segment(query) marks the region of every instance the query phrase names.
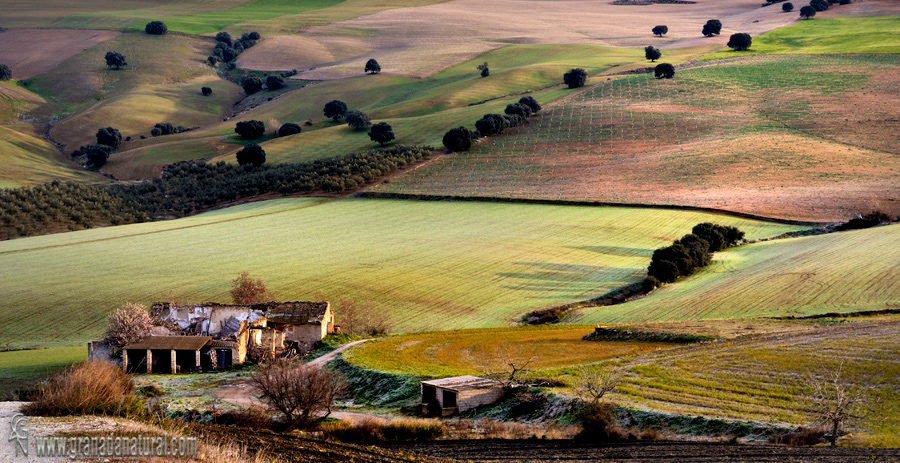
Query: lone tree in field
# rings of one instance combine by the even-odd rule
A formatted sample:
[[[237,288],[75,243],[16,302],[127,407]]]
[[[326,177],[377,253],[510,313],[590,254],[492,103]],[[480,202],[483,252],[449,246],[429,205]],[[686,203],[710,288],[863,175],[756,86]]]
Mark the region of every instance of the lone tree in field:
[[[371,140],[376,142],[383,146],[396,138],[391,127],[387,122],[381,122],[372,126],[368,134]]]
[[[581,87],[585,84],[587,76],[586,71],[582,68],[575,68],[564,74],[564,83],[571,89]]]
[[[480,74],[481,76],[482,77],[487,77],[491,74],[490,73],[488,62],[484,62],[484,63],[477,66],[476,69],[482,72]]]
[[[240,136],[245,139],[252,140],[262,137],[265,133],[265,127],[262,121],[255,120],[248,121],[242,121],[237,123],[234,131]]]
[[[117,70],[118,70],[127,65],[126,59],[121,53],[114,51],[108,51],[105,56],[106,65]]]
[[[122,347],[126,345],[137,341],[149,335],[153,326],[152,319],[143,304],[126,303],[123,307],[118,309],[107,317],[108,326],[106,334],[108,343],[116,347]]]
[[[333,402],[344,390],[344,382],[335,374],[323,368],[295,363],[280,359],[260,367],[253,375],[250,381],[263,401],[269,408],[282,414],[288,430],[303,429],[323,420],[330,415]]]
[[[261,279],[254,279],[249,276],[249,272],[245,272],[240,273],[232,282],[232,288],[230,291],[233,303],[237,305],[245,305],[265,302],[271,299],[270,294],[265,285]]]
[[[278,76],[269,75],[266,79],[266,87],[271,91],[277,90],[285,87],[286,85],[284,79]]]
[[[714,35],[719,35],[721,31],[722,25],[720,21],[716,19],[709,19],[703,27],[702,34],[707,37],[710,37]]]
[[[664,35],[668,32],[668,27],[665,25],[656,25],[658,26],[653,27],[652,32],[655,35],[661,37]]]
[[[209,87],[202,87],[201,90],[202,95],[204,96],[208,96],[212,94],[213,92],[213,90]]]
[[[653,46],[646,46],[645,49],[645,58],[654,62],[661,57],[661,51]]]
[[[587,404],[592,405],[598,405],[603,396],[612,391],[617,387],[621,380],[622,372],[621,368],[616,367],[596,368],[590,368],[586,366],[580,367],[577,383],[574,388],[579,397]]]
[[[278,136],[281,137],[302,133],[302,129],[300,125],[295,123],[284,123],[278,130]]]
[[[843,373],[844,364],[842,363],[835,368],[825,369],[817,374],[807,371],[806,383],[812,390],[813,412],[815,420],[820,425],[827,426],[831,431],[825,436],[833,447],[847,421],[863,418],[863,391],[860,387],[849,383]]]
[[[727,46],[737,51],[744,51],[750,48],[752,43],[752,39],[750,35],[746,33],[737,33],[731,35],[729,40]]]
[[[791,2],[787,2],[783,4],[782,7],[783,12],[789,12],[793,11],[794,7],[794,6]]]
[[[112,127],[106,127],[98,130],[96,134],[97,143],[101,145],[106,145],[112,148],[113,151],[117,150],[122,141],[122,136],[119,130]]]
[[[329,118],[330,118],[336,123],[346,115],[347,109],[347,105],[343,102],[339,100],[332,100],[327,103],[324,107],[324,115]]]
[[[242,81],[242,86],[246,94],[249,95],[255,94],[261,90],[263,85],[261,80],[257,77],[248,77]]]
[[[475,137],[473,133],[468,128],[460,126],[462,127],[450,129],[444,136],[442,140],[443,145],[451,152],[463,152],[468,151],[472,148],[472,143]]]
[[[370,118],[367,114],[359,110],[351,110],[346,112],[345,119],[350,128],[356,131],[361,131],[370,128],[372,125]]]
[[[7,81],[11,79],[12,77],[12,72],[10,68],[5,64],[0,64],[0,81]]]
[[[266,162],[266,153],[258,144],[250,144],[236,153],[236,159],[239,165],[247,165],[260,166]]]
[[[520,98],[519,103],[523,104],[531,108],[533,114],[541,111],[542,107],[534,97],[530,96],[527,96]]]
[[[166,24],[161,21],[153,21],[145,25],[145,33],[152,35],[163,35],[167,33],[167,28]]]
[[[805,19],[811,19],[815,16],[817,12],[816,11],[812,6],[806,5],[807,6],[803,6],[800,10],[800,17],[804,18]]]
[[[375,74],[379,73],[381,70],[379,63],[374,59],[369,59],[365,65],[365,73]]]
[[[669,79],[673,78],[675,73],[674,65],[667,63],[659,63],[654,69],[655,78],[660,79],[664,78]]]

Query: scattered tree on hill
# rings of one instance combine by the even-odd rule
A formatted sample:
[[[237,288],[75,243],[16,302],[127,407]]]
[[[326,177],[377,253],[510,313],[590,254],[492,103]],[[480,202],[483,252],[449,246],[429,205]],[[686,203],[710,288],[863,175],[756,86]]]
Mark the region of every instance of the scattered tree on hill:
[[[250,381],[261,399],[269,408],[282,414],[288,430],[303,429],[323,420],[330,415],[333,402],[345,390],[344,382],[334,373],[324,368],[296,363],[282,359],[262,365],[252,376]]]
[[[484,63],[477,66],[476,69],[480,71],[481,71],[481,77],[488,77],[490,74],[488,63],[489,62],[484,62]]]
[[[654,62],[661,57],[661,51],[653,46],[646,46],[645,49],[645,58]]]
[[[266,162],[266,153],[258,144],[250,144],[236,153],[236,159],[239,165],[247,165],[260,166]]]
[[[266,87],[271,91],[280,89],[285,87],[285,82],[283,78],[276,76],[271,75],[266,77]]]
[[[232,288],[230,291],[233,303],[237,305],[246,305],[266,302],[272,300],[271,296],[265,285],[261,279],[254,279],[249,276],[249,272],[245,271],[239,274],[232,282]]]
[[[818,12],[824,11],[828,9],[829,5],[828,1],[824,0],[811,0],[809,4],[811,6]]]
[[[295,123],[284,123],[278,130],[278,136],[281,137],[297,134],[303,132],[301,126]]]
[[[167,28],[166,24],[161,21],[153,21],[146,24],[145,29],[145,33],[152,35],[163,35],[167,33]]]
[[[707,222],[696,225],[692,230],[692,234],[700,237],[708,242],[710,252],[716,252],[739,244],[744,239],[745,233],[734,226],[724,226]]]
[[[124,346],[135,342],[149,335],[150,335],[153,324],[152,318],[143,304],[126,303],[123,307],[118,309],[107,317],[107,323],[106,340],[112,345],[120,348]]]
[[[579,367],[578,382],[575,386],[576,393],[586,404],[597,405],[605,394],[613,391],[619,384],[623,375],[622,368],[614,366],[609,366],[601,368],[594,366],[590,367],[586,366]]]
[[[531,108],[533,114],[537,113],[541,111],[541,106],[534,97],[530,96],[527,96],[520,98],[519,103],[523,104]]]
[[[367,114],[359,110],[350,110],[345,113],[345,119],[348,124],[353,130],[360,131],[370,128],[372,125],[370,118]]]
[[[848,421],[862,418],[864,414],[864,398],[862,389],[849,381],[844,374],[844,366],[843,362],[834,368],[826,368],[820,367],[821,371],[817,373],[807,372],[806,379],[807,386],[812,390],[813,416],[818,425],[830,427],[826,436],[831,446],[835,446],[845,424]]]
[[[205,87],[205,86],[201,88],[201,92],[203,96],[208,96],[212,94],[213,92],[213,90],[209,87]]]
[[[261,35],[257,32],[251,32],[248,34],[244,34],[246,35],[248,39],[252,40],[257,41],[261,39]]]
[[[211,66],[216,66],[221,58],[211,55],[207,57],[207,63]]]
[[[98,169],[105,165],[113,151],[113,148],[107,145],[97,144],[99,145],[91,145],[83,146],[72,154],[73,157],[84,156],[86,157],[85,167],[90,168]]]
[[[215,41],[220,42],[230,46],[233,44],[233,39],[231,35],[227,32],[223,31],[216,34]]]
[[[254,120],[250,120],[248,121],[242,121],[237,123],[234,131],[243,138],[251,140],[261,138],[265,133],[265,127],[262,121]]]
[[[665,25],[658,25],[654,27],[653,26],[652,32],[654,35],[662,37],[664,35],[668,32],[668,27]]]
[[[11,79],[12,77],[12,72],[10,68],[5,64],[0,64],[0,81],[7,81]]]
[[[498,114],[485,114],[482,118],[475,122],[475,126],[479,137],[490,136],[501,133],[504,130],[509,127],[509,120]]]
[[[262,82],[259,78],[255,77],[248,77],[242,81],[242,86],[244,90],[247,95],[251,95],[259,92],[262,88]]]
[[[791,2],[787,2],[783,4],[782,7],[783,12],[789,12],[793,11],[794,6],[793,5]]]
[[[119,130],[112,127],[106,127],[98,130],[96,134],[97,143],[101,145],[106,145],[112,148],[114,151],[118,149],[122,141],[122,136]]]
[[[530,107],[524,104],[516,102],[518,103],[508,104],[504,111],[506,115],[517,115],[523,119],[526,119],[532,115],[532,111]]]
[[[467,127],[461,127],[450,129],[444,136],[442,140],[443,145],[451,152],[464,152],[470,150],[475,136]]]
[[[809,19],[813,18],[816,14],[817,13],[815,9],[811,6],[808,5],[804,6],[800,9],[800,17],[801,17],[805,19]]]
[[[151,136],[155,137],[160,136],[182,133],[191,130],[187,128],[182,126],[176,126],[168,122],[162,123],[157,123],[151,131]]]
[[[586,71],[582,68],[575,68],[564,74],[564,83],[571,89],[581,87],[585,84],[587,76]]]
[[[744,51],[750,48],[752,43],[752,39],[750,35],[746,33],[737,33],[731,35],[729,40],[727,46],[737,51]]]
[[[346,115],[347,109],[347,105],[343,102],[339,100],[332,100],[327,103],[324,107],[324,116],[330,118],[336,123]]]
[[[114,51],[108,51],[105,56],[106,65],[117,70],[121,69],[122,67],[127,65],[126,59],[121,53]]]
[[[371,140],[376,142],[383,146],[387,143],[395,139],[395,136],[391,126],[385,122],[381,122],[372,126],[368,134]]]
[[[709,19],[703,27],[702,34],[707,37],[710,37],[714,35],[719,35],[721,31],[722,25],[720,21],[716,19]]]
[[[852,218],[847,222],[839,225],[834,228],[839,231],[852,230],[870,228],[876,226],[882,223],[887,223],[892,222],[891,217],[882,211],[875,210],[864,215],[858,215]]]
[[[369,59],[365,65],[365,73],[375,74],[379,73],[381,70],[379,63],[374,59]]]
[[[669,63],[659,63],[654,69],[655,78],[660,79],[664,78],[668,79],[673,78],[675,73],[675,69],[673,65]]]

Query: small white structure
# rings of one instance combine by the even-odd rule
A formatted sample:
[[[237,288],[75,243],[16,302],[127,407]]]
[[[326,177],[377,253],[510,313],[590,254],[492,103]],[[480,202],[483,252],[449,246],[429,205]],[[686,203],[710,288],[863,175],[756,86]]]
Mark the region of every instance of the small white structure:
[[[423,410],[428,414],[435,414],[439,411],[440,416],[446,416],[465,411],[484,405],[494,403],[502,397],[504,390],[503,384],[497,381],[466,375],[461,376],[421,382],[421,399]]]

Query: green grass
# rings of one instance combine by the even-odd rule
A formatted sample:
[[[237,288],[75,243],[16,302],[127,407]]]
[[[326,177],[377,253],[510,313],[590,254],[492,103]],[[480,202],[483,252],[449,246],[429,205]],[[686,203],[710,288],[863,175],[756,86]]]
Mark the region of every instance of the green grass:
[[[900,236],[900,224],[865,230],[766,242],[734,248],[716,254],[711,265],[685,280],[668,285],[641,299],[616,306],[582,309],[572,319],[573,323],[636,322],[698,319],[741,318],[875,310],[900,307],[900,271],[896,264],[900,259],[900,249],[894,244]]]
[[[17,389],[27,387],[50,376],[61,369],[67,366],[87,359],[87,346],[79,346],[44,349],[0,352],[0,400],[9,400],[13,398],[11,394]]]
[[[284,16],[301,14],[308,11],[326,8],[339,4],[344,0],[256,0],[249,3],[230,9],[188,16],[179,16],[162,18],[169,30],[191,34],[213,34],[236,24],[251,21],[263,21]],[[243,30],[239,32],[252,32],[249,30]],[[138,25],[141,30],[144,25]]]
[[[0,188],[14,188],[22,186],[34,185],[55,180],[63,180],[79,182],[104,182],[108,180],[96,174],[82,170],[60,159],[60,154],[56,148],[46,141],[30,133],[5,126],[0,126],[0,162],[4,166],[0,174]],[[26,127],[19,127],[20,130],[26,130]]]
[[[329,300],[338,305],[343,298],[372,307],[373,314],[386,317],[396,332],[509,326],[529,310],[590,298],[642,278],[652,251],[689,231],[696,223],[710,221],[741,227],[752,239],[775,235],[798,228],[708,214],[678,211],[505,204],[368,200],[283,199],[244,205],[177,220],[105,228],[0,242],[0,267],[5,268],[0,291],[5,296],[0,311],[0,338],[14,346],[59,346],[89,340],[101,334],[105,315],[127,301],[151,303],[171,294],[183,301],[227,301],[231,280],[242,270],[262,279],[280,300]]]
[[[834,54],[857,53],[900,53],[900,16],[884,17],[830,18],[803,20],[792,26],[775,30],[754,38],[750,50],[738,52],[732,50],[722,51],[704,56],[702,60],[707,60],[766,54]]]

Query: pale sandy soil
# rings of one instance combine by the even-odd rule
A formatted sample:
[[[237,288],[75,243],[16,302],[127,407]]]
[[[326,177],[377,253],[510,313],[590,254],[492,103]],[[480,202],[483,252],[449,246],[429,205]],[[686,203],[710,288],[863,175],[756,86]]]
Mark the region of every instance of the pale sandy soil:
[[[0,34],[0,62],[9,66],[13,72],[13,78],[19,80],[28,79],[54,68],[72,56],[88,48],[120,35],[119,31],[109,31],[55,29],[11,29]]]

